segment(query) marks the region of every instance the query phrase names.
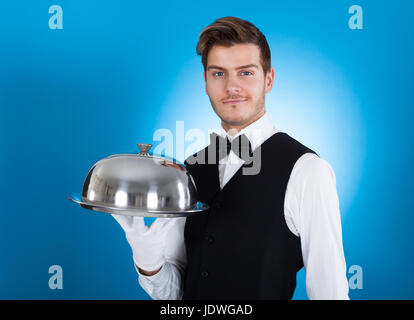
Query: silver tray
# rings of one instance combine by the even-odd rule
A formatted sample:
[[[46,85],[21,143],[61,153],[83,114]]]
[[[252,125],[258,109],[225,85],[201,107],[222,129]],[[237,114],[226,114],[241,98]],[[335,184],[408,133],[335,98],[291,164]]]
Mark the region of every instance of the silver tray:
[[[161,211],[144,209],[146,210],[124,208],[124,209],[105,206],[90,202],[84,201],[77,195],[73,195],[72,197],[68,197],[68,199],[79,204],[83,208],[98,212],[113,214],[127,215],[131,216],[150,217],[163,218],[186,217],[191,216],[206,212],[209,208],[208,205],[201,202],[198,202],[195,209],[179,211],[167,211],[165,210]]]

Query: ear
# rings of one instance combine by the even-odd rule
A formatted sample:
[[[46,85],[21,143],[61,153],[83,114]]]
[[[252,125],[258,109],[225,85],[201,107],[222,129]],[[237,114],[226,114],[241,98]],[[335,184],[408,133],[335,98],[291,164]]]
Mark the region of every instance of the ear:
[[[265,77],[265,92],[267,93],[271,91],[272,89],[275,75],[275,71],[273,67],[272,66],[266,74]]]

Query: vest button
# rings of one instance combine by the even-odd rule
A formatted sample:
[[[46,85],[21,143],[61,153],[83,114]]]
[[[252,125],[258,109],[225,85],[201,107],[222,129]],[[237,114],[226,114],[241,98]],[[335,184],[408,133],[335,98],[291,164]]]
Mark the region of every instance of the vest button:
[[[212,244],[214,241],[214,237],[211,235],[206,235],[205,237],[205,241],[206,241],[210,244]]]
[[[206,271],[202,271],[204,272],[201,272],[201,277],[203,278],[207,278],[209,275],[210,274]]]

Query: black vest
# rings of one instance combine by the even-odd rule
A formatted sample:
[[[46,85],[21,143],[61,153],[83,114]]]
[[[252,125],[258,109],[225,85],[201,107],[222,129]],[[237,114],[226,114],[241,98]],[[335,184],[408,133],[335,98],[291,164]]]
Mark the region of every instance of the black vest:
[[[187,266],[185,275],[183,300],[194,299],[291,299],[296,286],[296,274],[303,266],[300,239],[289,230],[284,217],[284,201],[287,184],[294,165],[302,155],[309,152],[316,153],[284,133],[279,131],[261,144],[261,169],[257,175],[246,175],[242,172],[244,164],[220,191],[217,163],[209,164],[206,159],[206,164],[189,164],[189,158],[184,162],[194,179],[197,190],[198,200],[210,204],[209,212],[186,218],[184,235],[187,254]],[[193,156],[208,155],[209,146]]]

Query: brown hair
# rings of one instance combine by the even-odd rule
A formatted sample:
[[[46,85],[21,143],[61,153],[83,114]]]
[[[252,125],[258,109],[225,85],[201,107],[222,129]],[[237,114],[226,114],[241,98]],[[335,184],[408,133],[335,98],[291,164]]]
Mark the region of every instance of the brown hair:
[[[271,55],[269,46],[265,37],[262,33],[256,26],[249,22],[235,17],[225,17],[218,19],[213,23],[204,28],[200,34],[198,43],[196,49],[197,54],[202,57],[202,62],[205,71],[207,67],[207,57],[210,50],[214,45],[219,45],[228,47],[237,44],[251,43],[256,45],[259,47],[261,54],[261,63],[265,74],[270,70],[271,64]]]

